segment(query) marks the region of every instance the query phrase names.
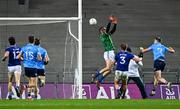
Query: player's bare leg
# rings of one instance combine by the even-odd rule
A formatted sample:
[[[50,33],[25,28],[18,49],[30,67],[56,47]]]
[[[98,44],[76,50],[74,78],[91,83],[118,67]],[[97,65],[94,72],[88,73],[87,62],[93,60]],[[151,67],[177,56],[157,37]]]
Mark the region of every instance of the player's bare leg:
[[[28,78],[28,83],[29,81],[27,89],[28,93],[28,97],[27,98],[31,100],[32,98],[31,94],[32,90],[32,83],[31,78]]]
[[[150,96],[154,96],[156,93],[156,88],[158,84],[158,79],[157,81],[155,74],[154,77],[153,88],[150,94]]]
[[[164,84],[167,84],[169,90],[170,89],[171,91],[171,82],[169,82],[164,78],[161,76],[161,71],[156,71],[155,75],[158,82],[160,82]]]
[[[40,82],[39,86],[40,84],[40,87],[43,87],[45,84],[45,76],[38,76],[38,82]]]
[[[127,84],[128,76],[125,74],[121,76],[122,82],[122,87],[121,94],[123,94],[122,99],[126,98],[125,97],[125,95],[127,88]]]
[[[12,82],[14,75],[10,74],[8,74],[8,90],[9,94],[8,99],[11,100],[12,98],[13,93],[12,92]]]
[[[114,81],[114,85],[117,92],[117,97],[116,95],[115,99],[119,99],[121,96],[121,91],[123,90],[120,90],[119,82],[120,81],[115,79]]]
[[[35,78],[31,78],[33,87],[34,89],[35,99],[37,99],[38,91],[37,80],[36,76]]]
[[[16,85],[15,89],[18,97],[20,97],[20,81],[21,73],[17,72],[15,72],[15,79]]]
[[[102,83],[104,79],[110,72],[113,65],[112,66],[113,62],[110,60],[106,60],[106,67],[102,69],[99,73],[96,73],[95,77],[94,75],[94,79],[98,77],[97,82],[96,80],[96,85],[99,90],[100,86],[101,82]]]

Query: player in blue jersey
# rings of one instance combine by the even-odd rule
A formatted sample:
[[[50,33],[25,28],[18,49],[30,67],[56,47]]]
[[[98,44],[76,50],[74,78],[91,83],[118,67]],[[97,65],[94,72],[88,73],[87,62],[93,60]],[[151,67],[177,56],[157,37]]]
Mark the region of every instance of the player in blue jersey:
[[[128,79],[127,84],[128,84],[130,80],[134,80],[133,81],[137,86],[139,89],[141,93],[142,98],[145,99],[147,98],[147,93],[146,95],[145,87],[143,83],[141,76],[140,78],[139,67],[140,69],[143,65],[143,62],[142,61],[136,62],[134,60],[130,60],[129,65],[128,71],[129,69],[128,74]],[[130,47],[128,47],[126,51],[130,53],[132,53],[132,51]],[[140,52],[138,55],[138,57],[143,58],[143,53]],[[127,93],[129,91],[125,91],[127,92],[122,95],[124,95],[123,97],[127,96],[125,97],[127,98],[129,97]]]
[[[10,46],[5,49],[5,53],[3,59],[2,57],[2,61],[4,61],[8,58],[9,58],[8,65],[8,91],[9,93],[8,98],[11,99],[12,99],[13,92],[12,91],[12,82],[14,75],[15,77],[16,86],[15,88],[17,96],[20,97],[20,85],[21,69],[21,62],[17,57],[21,50],[21,48],[16,45],[16,42],[14,37],[9,37],[8,41],[9,41]]]
[[[40,39],[36,38],[35,41],[35,45],[36,45],[38,49],[40,54],[41,54],[42,60],[41,61],[37,61],[37,73],[39,86],[41,87],[45,85],[45,65],[47,65],[49,61],[49,59],[46,49],[42,48],[40,45]]]
[[[155,91],[156,87],[160,81],[160,83],[168,84],[167,85],[168,87],[171,91],[171,82],[166,81],[162,76],[161,78],[161,73],[164,69],[166,64],[165,63],[165,53],[169,52],[171,53],[175,53],[175,50],[171,47],[169,47],[169,48],[165,46],[162,44],[161,43],[161,39],[160,37],[156,37],[154,40],[154,43],[149,47],[145,49],[141,48],[143,47],[140,48],[142,53],[149,52],[147,51],[152,51],[154,56],[154,86],[152,91],[150,95],[152,96],[155,95]]]
[[[34,90],[35,96],[36,99],[37,97],[37,92],[38,92],[37,88],[38,90],[37,85],[37,68],[36,70],[37,64],[37,60],[41,60],[41,55],[39,53],[38,49],[34,44],[35,39],[34,36],[29,36],[29,43],[23,47],[22,48],[20,53],[18,57],[21,58],[19,57],[23,57],[23,66],[24,64],[25,75],[27,76],[29,84],[28,82],[28,99],[31,99],[32,98],[31,94],[32,90]]]
[[[141,61],[142,59],[132,54],[127,52],[126,50],[127,48],[127,44],[121,44],[120,47],[120,52],[116,54],[115,58],[117,66],[116,64],[116,68],[114,82],[116,91],[117,89],[117,94],[116,98],[119,99],[117,98],[121,98],[119,97],[123,98],[125,97],[121,97],[126,91],[127,87],[128,73],[129,63],[131,59],[137,62]],[[122,88],[120,88],[119,83],[120,80],[122,80]]]

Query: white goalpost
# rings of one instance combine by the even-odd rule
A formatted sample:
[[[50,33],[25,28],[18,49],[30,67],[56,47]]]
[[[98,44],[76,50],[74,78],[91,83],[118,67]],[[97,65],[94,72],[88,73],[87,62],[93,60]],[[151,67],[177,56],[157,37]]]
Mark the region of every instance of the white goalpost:
[[[75,98],[82,99],[82,0],[78,0],[78,16],[76,17],[0,17],[0,21],[2,26],[5,25],[19,25],[36,24],[41,24],[54,23],[67,22],[68,31],[69,36],[70,36],[74,39],[73,42],[77,42],[77,61],[77,68],[72,68],[75,69],[71,71],[74,71],[74,81],[72,87],[73,85],[73,92],[74,92],[71,98]],[[72,22],[75,22],[73,21],[77,22],[77,37],[71,30]],[[74,51],[72,50],[71,50],[72,52]],[[70,57],[75,57],[73,56],[72,56]],[[64,74],[67,72],[63,73]],[[65,56],[66,58],[66,55]]]

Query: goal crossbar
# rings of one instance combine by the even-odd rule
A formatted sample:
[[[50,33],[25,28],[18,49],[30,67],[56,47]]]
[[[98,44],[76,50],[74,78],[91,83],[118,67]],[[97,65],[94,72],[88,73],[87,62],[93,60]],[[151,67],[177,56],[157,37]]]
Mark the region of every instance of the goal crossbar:
[[[0,20],[11,21],[11,20],[18,21],[28,21],[35,20],[39,20],[43,21],[41,20],[50,21],[54,20],[65,21],[70,21],[77,20],[75,21],[82,19],[78,17],[20,17],[22,18],[18,17],[1,17]]]

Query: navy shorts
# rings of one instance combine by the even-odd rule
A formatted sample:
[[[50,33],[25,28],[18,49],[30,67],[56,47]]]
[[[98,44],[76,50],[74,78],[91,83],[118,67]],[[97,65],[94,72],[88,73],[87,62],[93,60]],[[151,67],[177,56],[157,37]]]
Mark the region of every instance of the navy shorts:
[[[43,69],[37,69],[37,76],[45,76],[45,70]]]
[[[24,70],[25,68],[25,75],[28,77],[37,77],[37,69],[35,68],[29,68],[25,67]]]
[[[164,61],[159,60],[155,60],[154,63],[154,71],[158,71],[159,70],[163,71],[165,67],[165,65],[166,65]]]

